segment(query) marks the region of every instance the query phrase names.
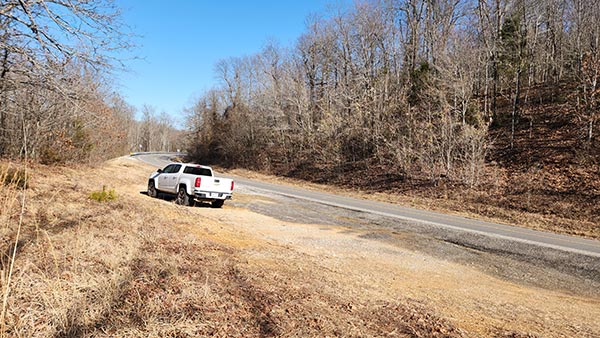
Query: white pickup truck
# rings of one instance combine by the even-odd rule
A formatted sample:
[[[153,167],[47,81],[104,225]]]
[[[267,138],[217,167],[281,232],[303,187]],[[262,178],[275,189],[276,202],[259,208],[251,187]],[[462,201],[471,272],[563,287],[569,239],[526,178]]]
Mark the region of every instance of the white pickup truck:
[[[147,194],[151,197],[157,197],[159,193],[164,193],[176,195],[176,204],[191,206],[197,201],[205,201],[210,202],[212,207],[217,208],[221,208],[226,200],[232,198],[232,192],[234,188],[234,184],[233,180],[224,178],[214,177],[212,169],[208,166],[186,163],[171,163],[163,169],[158,169],[149,176]]]

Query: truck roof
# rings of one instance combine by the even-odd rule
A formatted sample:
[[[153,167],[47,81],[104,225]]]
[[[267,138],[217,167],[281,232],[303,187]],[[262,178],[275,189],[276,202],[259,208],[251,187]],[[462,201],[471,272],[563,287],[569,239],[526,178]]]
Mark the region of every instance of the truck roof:
[[[200,168],[212,170],[213,169],[209,166],[201,165],[193,163],[186,163],[176,162],[172,162],[167,165],[170,165],[176,164],[179,165],[188,166]]]
[[[199,168],[209,169],[211,170],[213,169],[209,166],[201,165],[193,163],[178,163],[186,166],[191,166]]]

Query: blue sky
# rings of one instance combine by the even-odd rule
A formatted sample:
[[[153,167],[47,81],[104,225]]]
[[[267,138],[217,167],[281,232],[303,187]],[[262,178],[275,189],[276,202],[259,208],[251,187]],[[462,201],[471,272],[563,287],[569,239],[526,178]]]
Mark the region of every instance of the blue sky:
[[[118,89],[129,103],[140,109],[144,103],[155,107],[158,113],[163,111],[173,116],[179,126],[183,125],[182,108],[191,105],[194,98],[212,87],[217,81],[214,76],[214,66],[219,60],[231,57],[249,55],[259,52],[268,40],[276,40],[282,47],[293,46],[304,30],[307,17],[312,14],[326,14],[333,3],[345,3],[340,0],[259,0],[237,1],[179,0],[175,1],[139,0],[122,0],[117,2],[124,9],[124,19],[134,32],[141,36],[137,41],[139,46],[133,54],[143,59],[127,62],[130,72],[118,75]]]

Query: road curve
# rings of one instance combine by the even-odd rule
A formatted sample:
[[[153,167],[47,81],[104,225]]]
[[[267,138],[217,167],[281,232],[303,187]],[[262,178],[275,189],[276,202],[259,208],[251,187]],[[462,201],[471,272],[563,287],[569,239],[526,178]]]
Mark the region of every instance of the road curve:
[[[383,216],[416,222],[442,228],[482,235],[493,238],[518,242],[536,246],[543,247],[594,257],[600,258],[600,241],[589,239],[534,230],[435,212],[416,209],[393,204],[342,196],[324,192],[315,191],[294,187],[257,181],[234,176],[232,177],[237,184],[290,197],[307,200],[341,208],[376,214]],[[149,164],[159,167],[165,166],[175,154],[159,153],[142,153],[133,155],[138,159]]]

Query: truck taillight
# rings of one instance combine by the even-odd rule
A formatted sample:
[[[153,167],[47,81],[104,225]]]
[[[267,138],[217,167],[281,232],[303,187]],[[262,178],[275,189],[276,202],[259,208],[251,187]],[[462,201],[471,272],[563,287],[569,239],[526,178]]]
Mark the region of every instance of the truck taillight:
[[[234,181],[232,181],[231,184],[231,189],[229,190],[233,191],[234,187]]]
[[[195,187],[198,187],[196,188],[200,187],[201,183],[201,178],[199,177],[197,177],[195,181]]]

